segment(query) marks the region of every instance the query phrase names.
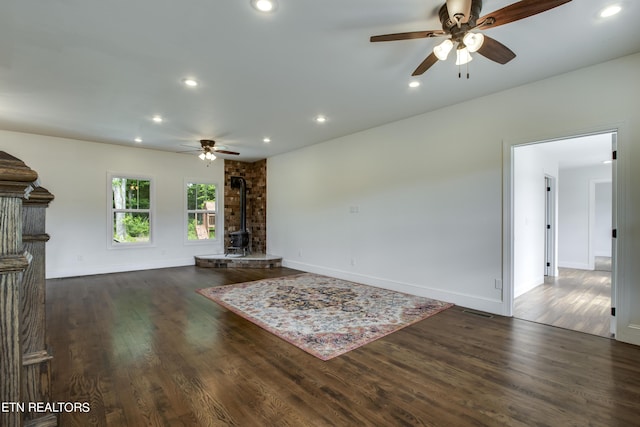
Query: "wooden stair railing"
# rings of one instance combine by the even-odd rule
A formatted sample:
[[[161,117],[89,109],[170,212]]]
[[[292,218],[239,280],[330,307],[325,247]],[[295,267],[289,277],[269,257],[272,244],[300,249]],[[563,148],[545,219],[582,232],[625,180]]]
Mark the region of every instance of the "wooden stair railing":
[[[53,198],[45,189],[35,192],[33,201],[28,201],[39,175],[20,160],[0,150],[0,402],[2,406],[0,413],[0,427],[57,426],[57,417],[53,414],[44,413],[32,414],[25,410],[30,402],[50,402],[50,357],[45,346],[44,301],[44,244],[48,238],[44,232],[44,209]],[[27,230],[25,242],[22,233]],[[33,257],[32,252],[38,257]]]
[[[50,192],[41,186],[31,192],[28,199],[23,200],[23,231],[22,238],[25,251],[31,254],[33,259],[24,274],[21,297],[21,332],[23,359],[22,400],[26,402],[34,402],[51,403],[51,356],[47,350],[46,339],[46,322],[45,299],[46,280],[45,261],[45,245],[49,238],[45,231],[46,209],[54,198]],[[57,414],[31,411],[25,407],[24,418],[24,427],[42,427],[57,426]]]

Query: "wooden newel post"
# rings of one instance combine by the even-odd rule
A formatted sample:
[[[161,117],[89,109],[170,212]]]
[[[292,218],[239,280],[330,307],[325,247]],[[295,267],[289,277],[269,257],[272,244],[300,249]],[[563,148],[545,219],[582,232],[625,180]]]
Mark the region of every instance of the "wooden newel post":
[[[22,363],[22,352],[20,324],[20,296],[23,274],[29,265],[31,258],[29,253],[23,251],[22,232],[22,201],[33,189],[32,183],[37,180],[37,174],[18,159],[4,152],[0,152],[0,406],[0,425],[4,427],[22,426],[23,414],[16,405],[22,404],[21,393]]]
[[[54,197],[49,191],[42,187],[38,187],[31,192],[28,199],[23,201],[22,223],[22,238],[25,250],[32,255],[32,260],[23,277],[21,297],[21,336],[23,357],[22,398],[24,402],[34,402],[51,403],[51,356],[48,352],[46,345],[46,322],[45,299],[46,279],[45,246],[50,237],[45,231],[46,209]],[[55,414],[29,410],[28,405],[24,412],[25,427],[32,427],[57,426],[58,419]]]

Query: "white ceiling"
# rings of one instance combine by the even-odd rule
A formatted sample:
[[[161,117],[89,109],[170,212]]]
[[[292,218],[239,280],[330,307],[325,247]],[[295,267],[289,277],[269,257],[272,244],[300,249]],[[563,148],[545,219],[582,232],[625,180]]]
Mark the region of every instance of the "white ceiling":
[[[411,73],[439,41],[423,39],[370,44],[370,35],[441,28],[437,15],[442,0],[280,0],[276,13],[260,14],[245,0],[6,0],[0,0],[0,128],[4,129],[177,152],[199,146],[198,139],[211,138],[241,154],[237,159],[249,161],[260,159],[562,73],[640,51],[640,2],[636,0],[576,0],[547,12],[485,32],[506,45],[519,55],[505,66],[476,55],[470,66],[471,79],[459,79],[453,59],[436,64],[419,79],[423,85],[416,89],[407,88]],[[623,12],[606,20],[599,18],[599,10],[612,3],[623,5]],[[485,0],[482,15],[505,6],[514,0]],[[185,88],[180,82],[187,76],[200,80],[198,88]],[[329,121],[321,125],[313,121],[317,114],[327,115]],[[150,121],[156,113],[166,118],[161,125]],[[268,145],[261,141],[266,135],[273,140]],[[132,142],[139,135],[143,143]]]
[[[563,169],[589,166],[602,165],[604,161],[611,160],[613,147],[612,138],[612,133],[601,133],[570,138],[531,144],[524,146],[531,150],[535,150],[539,156],[558,163],[558,168]]]

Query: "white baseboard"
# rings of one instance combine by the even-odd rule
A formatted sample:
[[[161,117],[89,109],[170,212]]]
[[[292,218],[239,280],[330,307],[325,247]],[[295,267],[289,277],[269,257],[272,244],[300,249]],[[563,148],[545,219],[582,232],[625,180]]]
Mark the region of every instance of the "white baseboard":
[[[616,332],[616,340],[624,342],[635,345],[640,345],[640,325],[631,323],[623,327],[618,326]]]
[[[612,257],[612,255],[610,251],[594,251],[594,256],[601,257]]]
[[[46,277],[48,279],[84,276],[114,273],[165,268],[195,265],[195,259],[192,255],[191,257],[168,260],[160,260],[135,264],[113,265],[89,265],[71,269],[63,269],[57,270],[55,269],[47,270]]]
[[[522,295],[540,285],[544,283],[544,276],[540,276],[526,282],[517,284],[514,287],[514,299]]]
[[[503,302],[500,300],[485,298],[472,295],[444,290],[415,284],[407,283],[355,273],[347,271],[325,267],[283,259],[282,265],[286,267],[312,273],[319,274],[382,288],[452,303],[456,305],[480,311],[501,315],[505,312]]]
[[[591,266],[587,263],[571,262],[565,262],[559,261],[558,266],[561,268],[582,269],[580,270],[593,270],[593,266]]]

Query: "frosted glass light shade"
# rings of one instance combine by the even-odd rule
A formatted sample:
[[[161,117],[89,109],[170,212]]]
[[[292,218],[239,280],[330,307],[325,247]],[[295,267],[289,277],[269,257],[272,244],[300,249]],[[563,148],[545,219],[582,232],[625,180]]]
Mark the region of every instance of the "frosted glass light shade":
[[[469,52],[475,52],[479,50],[482,45],[484,41],[484,35],[480,33],[475,33],[467,32],[463,38],[463,42]]]
[[[447,59],[449,53],[453,47],[453,43],[450,39],[446,39],[440,44],[434,47],[433,51],[435,55],[439,60],[443,60],[443,61]]]
[[[456,65],[463,65],[471,61],[473,59],[472,58],[467,48],[465,47],[466,48],[458,49],[456,51],[457,57],[456,61]]]

